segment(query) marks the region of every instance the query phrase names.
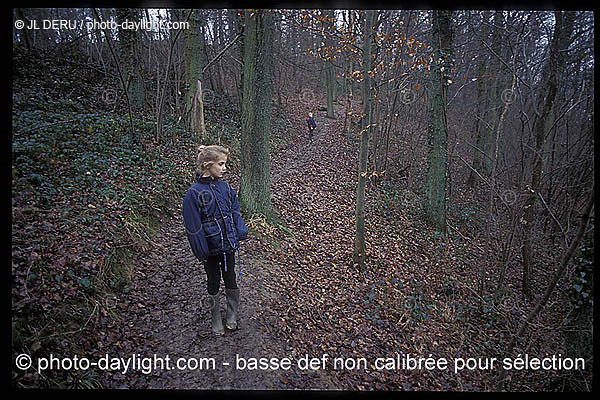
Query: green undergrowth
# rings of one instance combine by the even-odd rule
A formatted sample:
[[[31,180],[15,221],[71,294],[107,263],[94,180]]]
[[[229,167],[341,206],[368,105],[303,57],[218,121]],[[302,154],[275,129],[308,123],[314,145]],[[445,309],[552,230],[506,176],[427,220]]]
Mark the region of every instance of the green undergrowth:
[[[202,140],[188,131],[170,115],[165,115],[161,139],[156,143],[154,117],[149,111],[134,114],[132,135],[126,106],[122,106],[118,82],[111,82],[97,69],[87,69],[75,56],[58,58],[51,54],[34,54],[15,49],[13,53],[12,88],[12,158],[11,184],[12,192],[12,359],[24,352],[34,359],[52,354],[65,356],[89,354],[97,348],[99,327],[110,325],[120,318],[117,304],[125,302],[130,294],[131,278],[140,255],[155,250],[155,235],[162,221],[179,212],[183,196],[193,180],[197,145],[220,144],[230,149],[228,168],[233,175],[239,173],[240,135],[239,111],[235,99],[217,94],[205,103],[207,137]],[[96,388],[99,382],[82,371],[34,373],[13,368],[12,381],[15,387]],[[288,142],[286,112],[282,107],[274,107],[272,114],[271,152],[275,152]]]
[[[154,250],[155,235],[162,221],[180,210],[182,198],[192,181],[198,138],[188,132],[170,116],[165,117],[164,130],[159,142],[155,141],[154,123],[151,116],[135,115],[133,121],[135,135],[131,135],[128,115],[109,112],[101,107],[83,107],[96,92],[75,91],[82,99],[69,95],[79,76],[75,75],[68,79],[57,73],[59,77],[48,83],[54,73],[36,74],[32,66],[13,77],[12,150],[12,357],[25,352],[34,359],[52,354],[65,356],[88,354],[96,349],[98,328],[120,318],[116,305],[129,297],[133,268],[140,255]],[[220,103],[209,104],[206,109],[208,140],[231,148],[230,163],[239,167],[239,128],[234,107],[225,99]],[[19,387],[93,387],[98,383],[85,375],[85,371],[49,371],[43,375],[13,368],[12,384]],[[44,66],[60,69],[59,65],[48,63]]]
[[[26,109],[13,113],[12,184],[13,307],[12,324],[14,352],[40,356],[63,351],[84,353],[92,346],[93,328],[104,319],[116,316],[108,299],[127,295],[133,262],[141,252],[150,250],[153,236],[162,218],[170,216],[179,206],[184,189],[190,180],[191,162],[196,140],[179,127],[167,129],[160,144],[153,143],[153,124],[140,118],[134,120],[137,142],[130,136],[128,117],[104,112],[81,113],[57,107],[53,111]],[[50,374],[33,386],[74,387],[79,382],[78,373],[54,376]],[[17,381],[27,387],[25,378]]]

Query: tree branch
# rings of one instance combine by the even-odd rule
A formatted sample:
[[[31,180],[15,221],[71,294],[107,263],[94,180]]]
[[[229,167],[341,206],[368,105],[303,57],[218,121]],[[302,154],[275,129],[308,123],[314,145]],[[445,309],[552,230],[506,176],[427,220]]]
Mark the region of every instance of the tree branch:
[[[202,69],[202,74],[204,74],[207,69],[214,63],[220,59],[226,51],[242,37],[242,34],[240,33],[218,54]]]
[[[574,252],[578,248],[586,230],[594,203],[594,183],[592,185],[590,196],[584,210],[581,223],[577,234],[570,246],[562,258],[559,268],[555,273],[543,296],[538,302],[535,308],[530,312],[525,321],[523,321],[508,347],[507,356],[511,356],[518,340],[524,332],[527,327],[540,312],[552,293],[559,279],[565,271]],[[502,369],[499,376],[497,386],[497,390],[503,389],[506,370]]]

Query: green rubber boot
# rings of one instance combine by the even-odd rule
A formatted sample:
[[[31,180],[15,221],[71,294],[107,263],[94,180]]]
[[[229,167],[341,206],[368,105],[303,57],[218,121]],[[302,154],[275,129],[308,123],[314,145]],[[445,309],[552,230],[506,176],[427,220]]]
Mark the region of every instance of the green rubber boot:
[[[223,335],[224,333],[223,323],[222,322],[220,308],[220,294],[218,293],[215,295],[209,295],[211,307],[212,330],[214,334],[219,335]]]
[[[237,314],[239,302],[240,289],[229,289],[225,288],[227,302],[226,319],[226,328],[231,330],[235,330],[238,328],[237,323]]]

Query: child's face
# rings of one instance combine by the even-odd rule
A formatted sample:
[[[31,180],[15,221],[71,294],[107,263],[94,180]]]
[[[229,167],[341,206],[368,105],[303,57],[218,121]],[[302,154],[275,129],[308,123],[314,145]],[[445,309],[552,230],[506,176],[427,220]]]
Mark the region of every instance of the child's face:
[[[214,178],[222,178],[223,174],[226,172],[226,168],[227,156],[225,155],[220,155],[214,163],[206,170],[205,169],[205,174],[207,173]]]

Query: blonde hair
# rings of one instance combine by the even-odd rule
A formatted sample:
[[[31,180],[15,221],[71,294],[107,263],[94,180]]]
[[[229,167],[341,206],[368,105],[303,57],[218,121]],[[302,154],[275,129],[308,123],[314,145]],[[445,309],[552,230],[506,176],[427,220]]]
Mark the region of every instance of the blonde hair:
[[[210,145],[206,146],[202,145],[198,147],[196,173],[202,174],[204,170],[210,168],[211,165],[216,162],[219,157],[223,155],[228,156],[230,151],[226,148],[219,145]],[[206,168],[202,165],[205,163],[209,164]]]

